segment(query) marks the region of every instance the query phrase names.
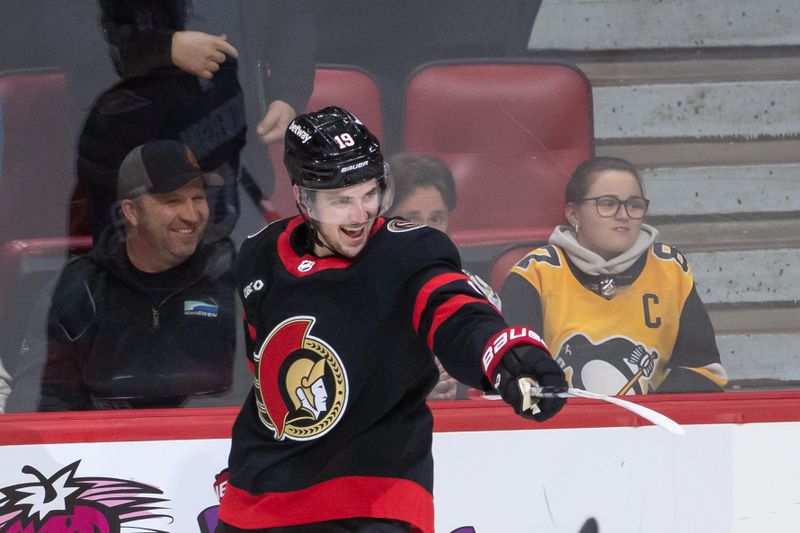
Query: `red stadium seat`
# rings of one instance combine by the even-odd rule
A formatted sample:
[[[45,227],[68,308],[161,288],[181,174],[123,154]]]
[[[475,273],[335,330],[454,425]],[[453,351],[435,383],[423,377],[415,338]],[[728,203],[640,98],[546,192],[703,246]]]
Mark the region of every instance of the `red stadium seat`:
[[[67,209],[69,193],[74,181],[68,159],[66,140],[65,95],[65,78],[64,73],[49,69],[0,72],[0,186],[0,245],[15,239],[61,236],[66,234]]]
[[[594,155],[591,85],[582,72],[572,65],[498,60],[474,62],[436,62],[423,65],[410,75],[405,92],[404,151],[424,153],[438,157],[448,164],[456,180],[458,203],[449,220],[449,234],[459,246],[484,246],[546,239],[555,225],[565,221],[563,196],[566,182],[578,164]]]
[[[381,100],[379,90],[371,75],[364,70],[353,66],[337,65],[321,65],[316,69],[313,90],[304,112],[315,111],[325,107],[334,105],[342,107],[356,115],[381,142],[383,138],[383,129]],[[270,199],[276,218],[295,215],[297,211],[288,176],[283,161],[284,143],[274,143],[269,148],[275,176],[275,189]]]
[[[13,240],[0,247],[0,352],[7,367],[12,370],[16,363],[15,358],[19,351],[24,332],[31,324],[32,312],[45,286],[60,273],[63,266],[70,257],[88,251],[92,245],[92,236],[66,237]],[[43,329],[43,324],[36,324]]]

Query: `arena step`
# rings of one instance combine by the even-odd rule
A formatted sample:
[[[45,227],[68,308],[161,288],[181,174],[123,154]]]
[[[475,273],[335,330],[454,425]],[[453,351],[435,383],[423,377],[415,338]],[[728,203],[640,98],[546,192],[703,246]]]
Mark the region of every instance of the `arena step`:
[[[544,0],[527,45],[531,57],[576,64],[592,83],[596,154],[622,157],[641,167],[651,208],[648,221],[661,230],[661,240],[675,245],[686,254],[692,265],[699,293],[709,311],[725,366],[731,378],[730,389],[800,387],[800,102],[797,97],[800,86],[800,13],[794,0],[765,0],[756,4],[748,0],[651,2],[632,0]]]

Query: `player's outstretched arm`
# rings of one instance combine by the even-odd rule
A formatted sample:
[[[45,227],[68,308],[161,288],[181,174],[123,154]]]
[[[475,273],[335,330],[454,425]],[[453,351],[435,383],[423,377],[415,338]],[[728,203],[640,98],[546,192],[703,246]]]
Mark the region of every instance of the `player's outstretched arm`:
[[[496,366],[489,368],[487,374],[502,399],[513,407],[514,411],[521,416],[538,421],[543,421],[550,418],[560,411],[566,402],[566,398],[542,398],[530,405],[530,398],[524,395],[519,383],[521,378],[533,378],[541,387],[549,392],[565,392],[568,386],[563,372],[557,363],[546,349],[532,344],[519,344],[506,351]]]

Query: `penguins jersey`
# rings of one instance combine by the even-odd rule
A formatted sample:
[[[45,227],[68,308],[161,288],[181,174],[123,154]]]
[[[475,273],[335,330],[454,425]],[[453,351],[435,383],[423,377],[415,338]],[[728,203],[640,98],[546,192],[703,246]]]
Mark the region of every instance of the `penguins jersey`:
[[[713,328],[707,313],[696,292],[691,271],[685,256],[669,245],[656,243],[632,266],[616,278],[619,285],[612,296],[590,288],[600,284],[600,276],[588,276],[573,265],[560,247],[549,245],[531,251],[511,269],[501,293],[506,318],[514,323],[526,324],[543,333],[544,340],[553,351],[571,386],[609,395],[638,394],[652,392],[685,392],[720,391],[727,381],[716,344]]]
[[[263,528],[355,517],[385,518],[406,521],[422,532],[433,532],[433,505],[432,416],[424,400],[439,379],[433,351],[452,376],[470,386],[490,391],[483,365],[505,353],[496,339],[530,335],[529,344],[539,344],[530,328],[509,328],[499,312],[462,272],[457,250],[444,233],[397,219],[377,219],[365,247],[355,258],[319,257],[307,253],[308,230],[301,217],[275,222],[244,242],[237,263],[237,281],[245,314],[246,343],[255,384],[234,424],[228,483],[220,508],[220,519],[239,528]]]

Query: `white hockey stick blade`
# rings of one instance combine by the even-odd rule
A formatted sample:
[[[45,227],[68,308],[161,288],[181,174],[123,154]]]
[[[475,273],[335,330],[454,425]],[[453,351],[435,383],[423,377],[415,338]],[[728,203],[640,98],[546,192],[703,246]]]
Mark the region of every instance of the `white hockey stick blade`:
[[[569,388],[567,392],[555,393],[543,391],[536,381],[528,377],[524,377],[517,380],[523,396],[523,409],[535,405],[539,398],[556,397],[580,397],[605,401],[616,405],[632,412],[675,435],[685,435],[685,429],[675,421],[664,415],[644,406],[615,397],[591,392],[576,388]]]
[[[567,394],[571,396],[602,400],[611,403],[628,410],[636,414],[671,433],[678,435],[685,435],[685,428],[670,418],[647,407],[612,396],[595,393],[580,389],[574,388],[569,388]]]

